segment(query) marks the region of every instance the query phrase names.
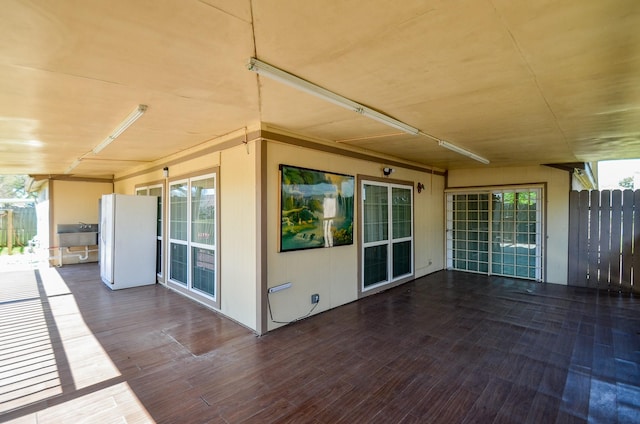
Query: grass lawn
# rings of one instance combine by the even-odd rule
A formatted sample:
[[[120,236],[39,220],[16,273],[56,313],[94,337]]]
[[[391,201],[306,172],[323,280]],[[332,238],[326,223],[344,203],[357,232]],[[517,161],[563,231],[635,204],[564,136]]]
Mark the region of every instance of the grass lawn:
[[[28,247],[22,246],[16,246],[18,247],[13,247],[12,252],[13,255],[20,255],[24,253],[27,248]],[[9,250],[7,246],[3,246],[5,247],[0,247],[0,256],[7,255],[9,255]]]

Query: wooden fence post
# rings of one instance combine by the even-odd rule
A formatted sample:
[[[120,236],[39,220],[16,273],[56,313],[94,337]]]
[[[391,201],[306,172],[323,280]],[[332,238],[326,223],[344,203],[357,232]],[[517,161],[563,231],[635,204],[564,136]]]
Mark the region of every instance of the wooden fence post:
[[[568,275],[568,285],[577,285],[579,280],[578,273],[580,260],[579,259],[579,230],[578,226],[579,218],[579,191],[571,191],[569,197],[569,224]]]
[[[8,254],[10,255],[12,254],[13,246],[13,211],[12,209],[8,209],[8,214],[7,235],[7,240]]]
[[[640,190],[604,190],[600,191],[571,191],[569,197],[569,232],[568,285],[584,286],[628,293],[640,293]]]
[[[640,294],[640,189],[634,191],[634,222],[633,249],[633,272],[632,291],[637,294]]]
[[[632,289],[632,280],[633,258],[632,246],[633,240],[633,217],[634,211],[633,198],[634,194],[632,190],[624,190],[622,194],[623,195],[622,204],[623,209],[622,214],[622,246],[621,259],[622,263],[621,278],[621,288],[623,292],[630,293]]]

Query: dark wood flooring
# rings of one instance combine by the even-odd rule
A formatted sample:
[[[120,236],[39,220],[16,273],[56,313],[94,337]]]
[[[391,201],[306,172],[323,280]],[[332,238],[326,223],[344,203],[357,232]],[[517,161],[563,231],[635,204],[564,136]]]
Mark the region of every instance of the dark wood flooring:
[[[80,422],[239,423],[640,423],[640,298],[502,278],[444,271],[310,318],[258,337],[243,327],[158,285],[111,292],[101,285],[95,263],[39,272],[0,273],[1,340],[5,351],[0,368],[0,421],[33,422]]]

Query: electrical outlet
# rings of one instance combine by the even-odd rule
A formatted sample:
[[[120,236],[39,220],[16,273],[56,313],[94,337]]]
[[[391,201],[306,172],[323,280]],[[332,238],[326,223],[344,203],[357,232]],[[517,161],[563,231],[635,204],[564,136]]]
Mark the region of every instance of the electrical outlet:
[[[319,298],[320,300],[319,294],[312,294],[311,297],[311,302],[312,304],[316,304],[319,303]]]

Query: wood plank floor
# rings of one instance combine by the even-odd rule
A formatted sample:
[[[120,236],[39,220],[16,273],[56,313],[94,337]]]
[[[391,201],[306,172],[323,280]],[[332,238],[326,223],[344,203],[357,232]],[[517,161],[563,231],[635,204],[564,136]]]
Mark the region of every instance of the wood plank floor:
[[[101,284],[95,263],[46,270],[0,273],[0,361],[0,421],[37,422],[280,423],[640,423],[640,299],[603,292],[454,272],[439,272],[391,290],[315,316],[259,337],[237,324],[158,285],[111,292]]]

